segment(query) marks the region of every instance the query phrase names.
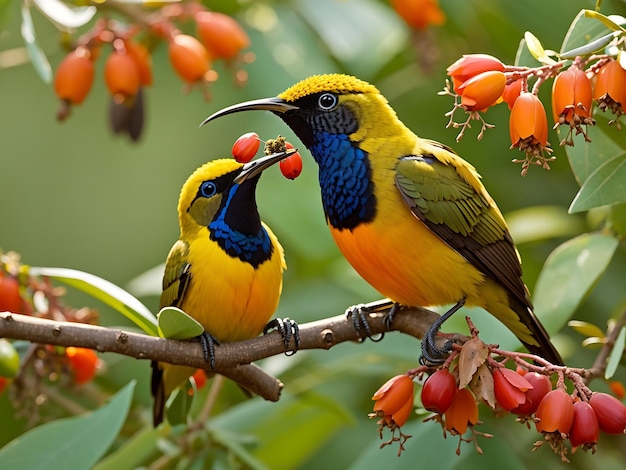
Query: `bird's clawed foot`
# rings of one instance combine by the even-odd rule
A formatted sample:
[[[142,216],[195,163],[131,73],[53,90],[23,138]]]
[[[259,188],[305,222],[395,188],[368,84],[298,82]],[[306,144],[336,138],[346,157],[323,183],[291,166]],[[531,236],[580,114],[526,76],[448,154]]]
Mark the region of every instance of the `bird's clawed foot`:
[[[200,342],[202,346],[205,361],[210,363],[212,369],[215,369],[215,346],[220,344],[218,340],[213,336],[205,331],[200,336],[196,337]]]
[[[358,334],[361,340],[369,339],[374,342],[380,342],[384,337],[384,333],[382,333],[376,338],[373,337],[367,316],[371,313],[379,311],[384,307],[392,306],[385,315],[383,321],[387,329],[390,328],[395,314],[400,305],[389,301],[383,301],[385,303],[359,304],[349,307],[345,312],[347,318],[352,320],[353,326],[355,330]]]
[[[277,318],[270,321],[265,327],[262,334],[266,334],[270,331],[275,328],[279,331],[282,337],[285,349],[288,349],[292,336],[295,343],[295,349],[286,351],[284,355],[290,356],[296,353],[300,346],[300,335],[298,323],[288,318],[281,319]]]
[[[420,364],[430,366],[435,366],[444,363],[450,352],[452,351],[453,341],[447,340],[442,347],[437,346],[436,341],[436,337],[444,322],[449,318],[465,304],[465,298],[462,298],[452,307],[435,321],[431,326],[422,339],[421,346],[421,355],[419,359]]]

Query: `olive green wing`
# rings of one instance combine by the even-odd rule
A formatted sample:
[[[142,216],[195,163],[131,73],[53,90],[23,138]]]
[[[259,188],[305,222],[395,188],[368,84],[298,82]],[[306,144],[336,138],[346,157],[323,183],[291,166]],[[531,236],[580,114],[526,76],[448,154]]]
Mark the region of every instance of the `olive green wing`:
[[[492,202],[476,177],[473,185],[460,175],[455,165],[444,163],[433,154],[426,154],[400,157],[396,170],[396,184],[401,194],[415,216],[422,220],[428,228],[482,272],[500,283],[524,304],[530,306],[525,286],[521,278],[521,267],[519,257],[502,215]],[[481,185],[478,190],[474,185]]]
[[[179,239],[172,247],[167,257],[162,286],[163,290],[160,299],[160,308],[171,306],[180,307],[184,298],[185,293],[191,279],[190,272],[190,265],[188,261],[189,247],[188,243]]]

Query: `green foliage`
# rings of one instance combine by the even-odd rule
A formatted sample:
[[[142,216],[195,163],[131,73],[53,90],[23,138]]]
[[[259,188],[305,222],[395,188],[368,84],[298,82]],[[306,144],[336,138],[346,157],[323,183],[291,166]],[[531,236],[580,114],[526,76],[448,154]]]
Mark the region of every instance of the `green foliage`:
[[[172,307],[165,307],[159,311],[157,316],[158,324],[159,336],[166,338],[183,340],[197,337],[203,333],[204,329],[200,323],[178,308]]]

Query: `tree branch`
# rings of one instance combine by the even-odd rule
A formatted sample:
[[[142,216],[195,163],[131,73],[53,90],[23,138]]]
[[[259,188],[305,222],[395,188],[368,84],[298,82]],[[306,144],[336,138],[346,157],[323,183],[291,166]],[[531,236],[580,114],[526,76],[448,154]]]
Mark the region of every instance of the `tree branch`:
[[[60,322],[7,312],[0,312],[0,337],[30,341],[36,343],[89,348],[101,352],[112,352],[140,359],[149,359],[175,364],[208,369],[200,342],[166,339],[117,329],[72,322]],[[277,330],[265,335],[241,342],[221,343],[215,350],[215,372],[230,378],[252,392],[270,401],[278,401],[283,385],[279,380],[251,362],[290,351],[296,351],[293,338],[286,349],[281,335]],[[388,331],[383,320],[391,305],[387,300],[367,304],[369,326],[373,336],[389,331],[399,331],[420,339],[439,315],[434,312],[420,308],[398,308],[391,327]],[[362,341],[363,337],[355,328],[353,321],[344,314],[300,325],[300,349],[327,349],[346,341]]]

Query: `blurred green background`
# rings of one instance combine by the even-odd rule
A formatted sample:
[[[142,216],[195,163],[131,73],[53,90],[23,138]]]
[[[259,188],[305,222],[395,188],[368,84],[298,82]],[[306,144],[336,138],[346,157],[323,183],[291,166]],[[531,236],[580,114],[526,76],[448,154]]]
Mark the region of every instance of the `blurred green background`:
[[[581,8],[595,8],[592,0],[492,0],[440,0],[448,19],[444,26],[429,29],[428,40],[415,41],[410,31],[384,0],[287,0],[283,1],[204,2],[213,9],[235,15],[250,35],[256,60],[248,66],[249,84],[239,89],[221,64],[215,64],[220,77],[211,89],[212,99],[205,102],[198,90],[183,94],[181,83],[169,65],[166,48],[159,47],[153,52],[154,85],[145,92],[147,118],[143,138],[136,144],[112,135],[107,122],[108,96],[102,77],[103,61],[97,63],[96,81],[88,99],[63,124],[54,120],[58,103],[50,84],[43,83],[30,63],[0,67],[0,248],[19,252],[25,264],[40,266],[63,266],[93,273],[130,289],[155,311],[161,270],[144,282],[130,282],[163,262],[178,233],[176,207],[180,186],[194,169],[207,160],[229,156],[232,144],[242,133],[254,131],[267,140],[281,133],[298,147],[299,141],[278,118],[258,112],[226,117],[199,129],[198,124],[212,112],[236,102],[275,95],[302,78],[318,73],[345,72],[374,83],[386,96],[402,120],[419,135],[446,143],[479,169],[488,190],[510,222],[522,256],[526,282],[531,289],[547,255],[561,242],[582,231],[595,229],[592,216],[565,214],[578,189],[556,135],[549,136],[557,157],[549,173],[533,166],[525,178],[519,176],[520,167],[510,162],[520,154],[509,149],[508,110],[500,105],[486,113],[486,120],[497,125],[478,143],[476,124],[459,144],[455,142],[457,130],[445,128],[452,99],[436,95],[444,87],[447,67],[464,53],[489,53],[511,64],[524,31],[532,31],[547,48],[558,50],[571,21]],[[559,458],[545,448],[529,453],[537,434],[513,423],[511,416],[495,421],[484,407],[480,416],[488,422],[478,429],[496,434],[494,439],[480,439],[485,455],[478,456],[471,445],[463,445],[461,457],[455,456],[456,438],[443,439],[437,425],[412,420],[405,431],[413,435],[402,458],[395,458],[396,448],[379,451],[375,423],[367,421],[371,394],[389,377],[416,365],[419,342],[393,333],[380,344],[340,345],[328,352],[302,352],[291,358],[272,358],[264,363],[286,383],[286,400],[309,392],[330,399],[343,410],[298,451],[301,455],[286,467],[311,468],[428,468],[477,468],[488,463],[498,468],[559,467]],[[349,305],[378,299],[378,294],[361,280],[341,257],[324,224],[314,162],[303,146],[304,171],[299,179],[287,182],[276,168],[266,172],[257,190],[260,213],[284,245],[288,264],[281,303],[276,315],[303,322],[339,314]],[[624,303],[624,247],[577,316],[603,327]],[[138,376],[137,403],[148,407],[148,363],[106,356],[114,373],[107,380],[121,383]],[[598,456],[576,453],[569,469],[602,463],[604,469],[623,468],[624,440],[607,439],[600,442]],[[33,12],[38,39],[54,69],[64,55],[55,27]],[[19,28],[19,2],[10,2],[0,37],[0,52],[24,47]],[[580,337],[566,331],[556,336],[556,342],[575,363],[589,367],[594,355],[579,350]],[[483,329],[483,339],[514,348],[518,345],[502,327],[493,332]],[[565,221],[554,237],[533,236],[541,231],[538,215],[555,225]],[[604,14],[626,14],[624,1],[603,1]],[[119,315],[99,305],[104,325],[125,324]],[[96,305],[89,297],[73,296],[74,301]],[[270,414],[278,407],[255,401]],[[289,416],[275,425],[289,428]],[[549,103],[549,85],[540,94]],[[279,435],[271,449],[281,449]]]

